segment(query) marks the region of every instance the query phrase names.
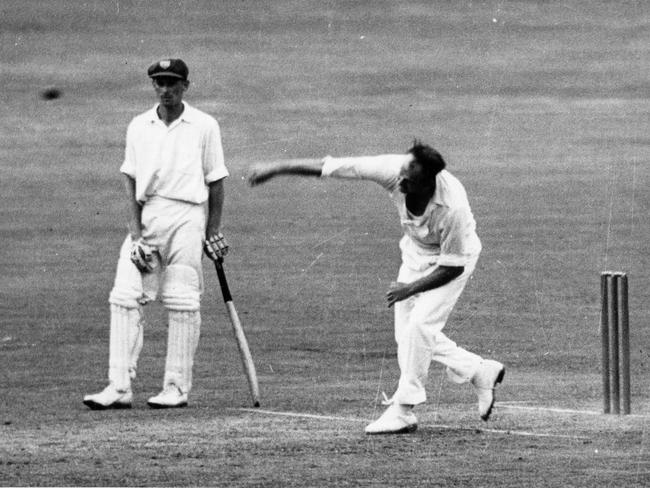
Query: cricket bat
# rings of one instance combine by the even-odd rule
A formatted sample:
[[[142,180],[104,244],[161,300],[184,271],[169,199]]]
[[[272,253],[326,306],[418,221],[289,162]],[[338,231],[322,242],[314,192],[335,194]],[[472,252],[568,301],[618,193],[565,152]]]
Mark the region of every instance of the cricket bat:
[[[260,407],[259,396],[259,388],[256,371],[245,334],[232,299],[223,266],[222,259],[215,261],[215,266],[223,297],[235,335],[243,365],[248,381],[251,395],[254,407]]]

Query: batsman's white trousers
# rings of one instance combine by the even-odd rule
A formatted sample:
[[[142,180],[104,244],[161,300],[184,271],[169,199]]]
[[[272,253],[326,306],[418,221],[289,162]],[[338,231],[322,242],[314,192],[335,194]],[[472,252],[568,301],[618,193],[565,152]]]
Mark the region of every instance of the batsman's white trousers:
[[[142,274],[130,260],[132,241],[128,235],[121,248],[116,273],[114,285],[109,298],[110,303],[129,308],[135,308],[156,299],[159,293],[162,302],[167,309],[178,311],[198,311],[200,307],[200,299],[203,289],[203,275],[201,262],[206,219],[204,206],[155,197],[144,205],[142,212],[142,236],[145,243],[156,249],[154,256],[154,272]]]
[[[109,300],[111,304],[111,334],[109,354],[109,379],[120,391],[129,389],[136,372],[139,355],[142,345],[143,324],[141,314],[142,305],[156,299],[159,293],[164,306],[168,309],[169,327],[164,387],[174,383],[183,393],[188,393],[192,385],[192,367],[200,333],[200,299],[203,288],[203,279],[201,262],[205,227],[205,206],[155,197],[145,204],[142,212],[143,238],[145,243],[156,249],[154,271],[150,273],[141,273],[130,259],[132,240],[128,235],[121,246],[114,284]]]
[[[444,286],[415,295],[394,305],[395,321],[395,336],[400,374],[398,387],[393,397],[393,401],[400,404],[415,405],[426,402],[426,392],[425,387],[431,360],[439,362],[446,366],[449,379],[457,383],[463,383],[469,381],[477,370],[482,360],[481,357],[458,346],[442,332],[447,320],[473,272],[476,264],[475,258],[470,264],[466,265],[462,274]],[[414,271],[402,263],[398,276],[398,282],[411,283],[431,273],[435,267],[431,267],[422,271]]]

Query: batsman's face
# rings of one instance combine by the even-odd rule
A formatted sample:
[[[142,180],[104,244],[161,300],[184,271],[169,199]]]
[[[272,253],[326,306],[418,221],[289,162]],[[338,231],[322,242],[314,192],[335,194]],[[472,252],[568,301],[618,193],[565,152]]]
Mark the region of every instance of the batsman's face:
[[[189,86],[189,82],[178,78],[170,77],[157,77],[152,80],[152,84],[161,104],[166,107],[175,107],[182,103],[182,100],[185,92]]]
[[[401,170],[398,185],[400,191],[405,194],[425,194],[430,192],[435,186],[435,179],[433,182],[428,179],[420,163],[410,159],[409,163],[405,163]]]

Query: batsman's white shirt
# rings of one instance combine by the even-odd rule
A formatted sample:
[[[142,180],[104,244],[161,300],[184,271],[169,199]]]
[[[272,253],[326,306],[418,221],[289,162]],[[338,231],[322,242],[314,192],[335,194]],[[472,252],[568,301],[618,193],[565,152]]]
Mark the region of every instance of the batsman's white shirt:
[[[325,157],[323,161],[322,175],[326,177],[361,179],[377,182],[388,191],[397,208],[404,235],[400,242],[402,262],[397,280],[408,284],[429,274],[438,266],[464,266],[462,275],[443,286],[414,295],[394,304],[395,328],[400,378],[393,400],[398,403],[416,405],[426,401],[426,381],[431,360],[445,364],[450,380],[460,383],[469,381],[483,361],[481,357],[458,346],[442,332],[448,318],[472,273],[481,250],[481,244],[476,232],[476,225],[464,187],[452,174],[443,169],[436,177],[436,188],[433,198],[421,216],[412,215],[406,207],[404,194],[399,191],[398,185],[401,168],[411,160],[412,154],[344,158]]]
[[[168,126],[159,119],[155,107],[133,119],[127,130],[125,157],[119,171],[135,179],[136,197],[142,204],[142,239],[157,251],[155,271],[142,275],[130,260],[131,238],[127,236],[121,248],[114,286],[110,296],[110,302],[130,309],[155,299],[160,295],[166,308],[178,311],[199,311],[203,282],[201,259],[207,212],[208,184],[228,176],[223,154],[219,125],[214,118],[184,102],[184,110],[180,117]]]
[[[207,184],[223,178],[229,175],[225,165],[219,125],[213,117],[184,102],[184,110],[180,117],[168,126],[160,120],[156,112],[157,106],[133,119],[127,128],[125,159],[119,171],[136,180],[136,199],[143,203],[155,195],[164,198],[198,204],[205,202],[208,197]]]

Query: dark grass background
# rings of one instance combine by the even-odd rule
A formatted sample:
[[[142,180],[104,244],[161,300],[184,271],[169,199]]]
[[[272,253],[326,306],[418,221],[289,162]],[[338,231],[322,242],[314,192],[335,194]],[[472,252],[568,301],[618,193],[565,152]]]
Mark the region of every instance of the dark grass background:
[[[343,486],[347,485],[496,486],[643,486],[648,483],[648,288],[649,78],[648,59],[650,8],[643,2],[522,1],[518,2],[261,2],[257,1],[3,2],[0,8],[1,74],[0,160],[1,310],[0,483],[4,485],[214,485]],[[125,228],[120,174],[125,128],[131,118],[155,104],[145,67],[166,55],[187,60],[192,84],[186,100],[219,119],[229,169],[224,230],[233,248],[225,269],[257,364],[264,409],[328,415],[339,420],[262,416],[236,410],[250,403],[237,351],[212,268],[206,263],[203,339],[198,351],[191,407],[179,412],[151,412],[143,402],[161,386],[166,334],[162,307],[150,306],[133,412],[103,413],[85,411],[80,398],[105,386],[108,339],[108,294]],[[568,436],[532,437],[480,431],[471,389],[446,383],[441,369],[432,366],[428,404],[420,409],[421,428],[414,437],[365,438],[362,427],[379,413],[378,393],[394,389],[398,374],[392,335],[392,312],[385,307],[384,292],[397,271],[399,228],[395,212],[382,190],[369,184],[283,178],[253,190],[243,181],[250,163],[292,158],[404,152],[416,136],[436,146],[467,187],[485,249],[477,270],[445,330],[463,346],[507,363],[509,371],[498,400],[530,406],[600,411],[599,272],[622,269],[630,274],[633,412],[643,416],[627,418],[498,409],[488,428]],[[62,90],[61,98],[45,101],[39,94],[51,86]]]

